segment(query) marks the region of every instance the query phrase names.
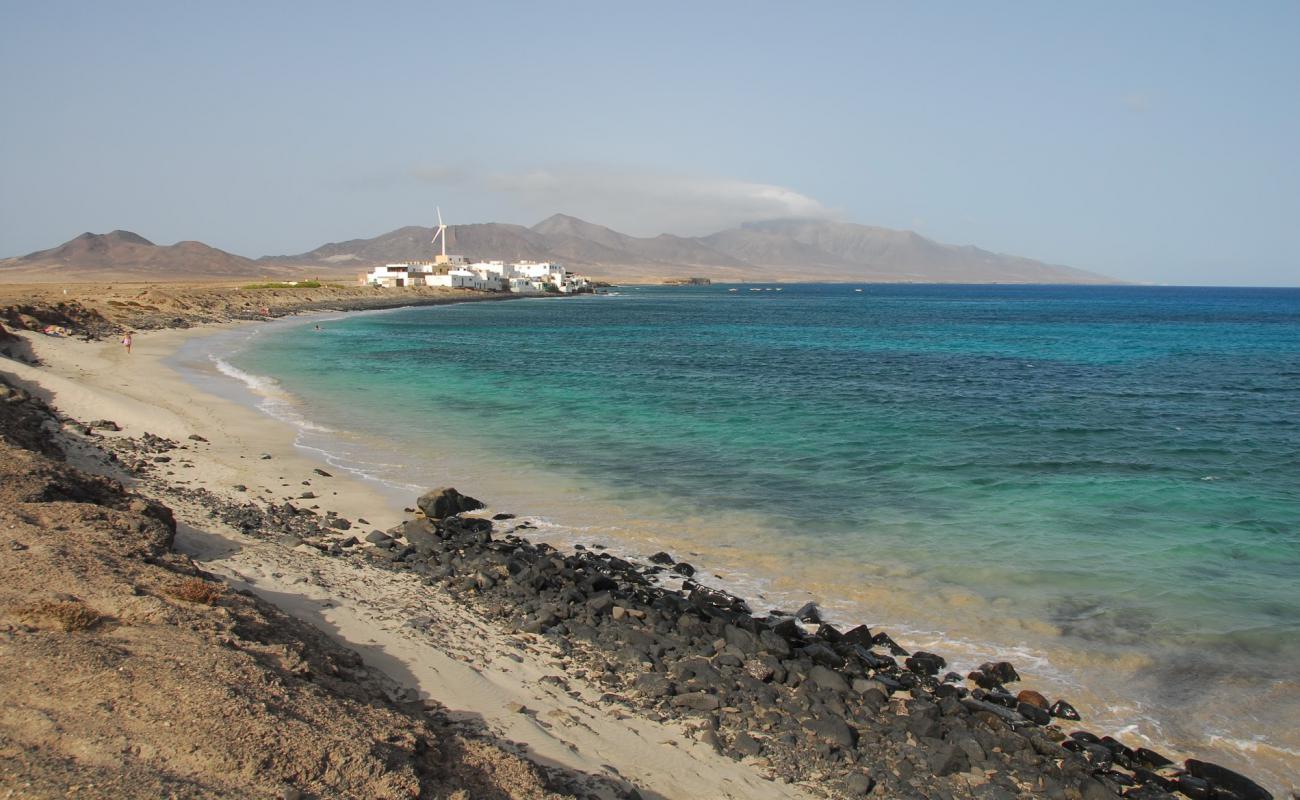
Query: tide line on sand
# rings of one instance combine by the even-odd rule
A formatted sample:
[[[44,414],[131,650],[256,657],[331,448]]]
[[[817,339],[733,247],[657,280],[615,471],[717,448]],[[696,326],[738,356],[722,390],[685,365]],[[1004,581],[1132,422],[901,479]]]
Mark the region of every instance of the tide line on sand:
[[[1062,739],[1034,696],[1003,693],[1012,676],[992,664],[973,689],[940,680],[945,661],[935,654],[907,653],[892,640],[820,628],[807,610],[804,621],[753,618],[736,597],[687,582],[685,593],[656,585],[656,569],[590,551],[560,554],[484,522],[413,520],[368,483],[326,473],[296,445],[294,430],[245,408],[201,393],[162,363],[188,332],[164,331],[139,339],[131,356],[114,345],[55,340],[33,342],[46,367],[13,366],[16,380],[46,393],[53,405],[77,420],[112,418],[120,429],[76,452],[85,467],[106,470],[95,449],[133,451],[146,432],[176,444],[167,461],[141,460],[132,477],[141,491],[156,493],[191,527],[177,540],[181,548],[209,568],[330,633],[418,695],[440,700],[455,712],[481,716],[497,734],[525,744],[542,760],[585,771],[611,770],[658,796],[802,797],[800,782],[861,794],[875,783],[886,793],[942,784],[961,797],[990,782],[1014,792],[1117,790],[1121,775],[1142,775],[1131,768],[1161,767],[1154,756],[1083,737]],[[1233,774],[1189,764],[1181,777],[1170,772],[1160,780],[1235,785]],[[239,531],[237,509],[251,509],[278,528]],[[314,521],[316,535],[296,536],[289,518]],[[362,544],[352,527],[360,522],[383,533]]]

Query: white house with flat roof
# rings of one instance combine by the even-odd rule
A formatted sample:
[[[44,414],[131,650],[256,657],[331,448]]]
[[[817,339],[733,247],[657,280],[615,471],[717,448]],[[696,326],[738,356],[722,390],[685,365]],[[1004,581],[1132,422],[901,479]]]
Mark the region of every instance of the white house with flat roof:
[[[521,261],[510,264],[502,260],[471,261],[462,255],[447,255],[447,226],[443,224],[439,208],[438,213],[439,225],[431,243],[442,245],[432,261],[414,261],[384,264],[358,276],[358,284],[387,288],[401,288],[428,286],[523,293],[543,293],[548,292],[571,293],[589,291],[592,285],[587,278],[570,273],[561,265],[548,262]]]
[[[381,265],[358,277],[358,284],[387,288],[402,288],[428,286],[522,293],[544,293],[548,292],[573,293],[591,290],[591,284],[588,278],[567,271],[563,266],[552,263],[522,262],[509,264],[502,261],[479,261],[456,266],[426,262],[406,262]]]
[[[379,266],[359,276],[359,284],[364,285],[372,285],[387,288],[403,288],[413,286],[427,285],[426,280],[433,270],[433,265],[421,263],[393,263]]]

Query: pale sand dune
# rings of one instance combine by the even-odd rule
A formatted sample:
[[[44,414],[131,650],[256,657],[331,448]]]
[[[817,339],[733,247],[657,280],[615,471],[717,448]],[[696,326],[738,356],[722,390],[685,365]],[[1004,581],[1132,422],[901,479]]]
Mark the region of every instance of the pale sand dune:
[[[598,700],[602,691],[568,669],[571,663],[540,638],[509,635],[413,575],[391,573],[364,564],[328,558],[304,545],[291,550],[274,543],[242,536],[212,520],[201,507],[175,507],[182,526],[177,545],[209,570],[262,597],[358,651],[369,666],[470,720],[480,720],[497,735],[523,744],[538,762],[621,776],[641,788],[645,797],[794,798],[810,796],[805,788],[765,779],[755,767],[721,756],[680,723],[659,724]],[[290,427],[235,403],[198,391],[162,362],[182,341],[206,329],[156,331],[137,336],[131,355],[116,341],[89,343],[23,333],[45,365],[36,368],[11,361],[0,362],[0,372],[41,394],[62,411],[80,420],[111,419],[124,429],[108,436],[139,436],[146,431],[190,444],[186,438],[193,433],[208,439],[183,451],[194,468],[179,470],[171,480],[240,500],[249,496],[230,487],[239,483],[266,499],[297,496],[304,478],[311,478],[321,507],[351,519],[364,516],[375,527],[390,527],[405,516],[375,486],[340,475],[321,479],[312,470],[326,466],[295,447]],[[78,465],[95,468],[86,458]]]

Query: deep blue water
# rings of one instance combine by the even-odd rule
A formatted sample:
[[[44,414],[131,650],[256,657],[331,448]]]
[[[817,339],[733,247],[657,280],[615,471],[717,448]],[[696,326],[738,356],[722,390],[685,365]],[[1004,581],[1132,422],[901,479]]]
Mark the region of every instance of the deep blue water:
[[[269,333],[230,360],[248,372],[275,376],[314,420],[388,440],[413,452],[451,436],[526,471],[561,477],[613,503],[649,500],[689,519],[733,513],[761,521],[762,542],[776,543],[801,564],[870,565],[872,575],[906,574],[912,582],[1002,601],[1085,647],[1233,654],[1206,667],[1215,675],[1249,656],[1252,670],[1282,666],[1300,654],[1300,290],[1126,287],[957,286],[785,285],[781,291],[749,291],[752,286],[622,289],[619,296],[412,309],[333,320],[318,334],[307,324]],[[708,526],[680,530],[682,540],[707,543]]]

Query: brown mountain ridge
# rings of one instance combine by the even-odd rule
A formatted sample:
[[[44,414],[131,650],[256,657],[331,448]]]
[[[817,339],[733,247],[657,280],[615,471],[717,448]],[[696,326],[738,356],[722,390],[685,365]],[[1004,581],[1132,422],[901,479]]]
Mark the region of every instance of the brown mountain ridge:
[[[603,280],[629,282],[700,276],[719,281],[802,281],[1026,283],[1114,283],[1113,279],[1095,273],[971,247],[941,244],[913,232],[825,220],[787,219],[753,222],[701,237],[672,236],[635,237],[564,214],[556,214],[531,227],[500,223],[453,225],[447,227],[448,252],[484,259],[554,261]],[[434,227],[406,226],[372,238],[328,243],[302,254],[247,259],[195,241],[159,246],[136,234],[120,230],[105,234],[86,233],[57,247],[0,261],[0,280],[39,282],[73,279],[175,281],[318,275],[331,278],[350,277],[376,264],[432,258]]]
[[[84,233],[56,247],[0,261],[0,282],[92,281],[113,280],[163,282],[234,279],[303,272],[301,269],[268,269],[268,265],[218,249],[197,241],[184,241],[171,245],[158,245],[137,234],[121,229],[106,234]]]
[[[913,232],[825,220],[787,219],[748,223],[700,238],[675,236],[635,237],[567,215],[556,214],[530,227],[497,223],[447,226],[448,251],[474,258],[552,260],[604,280],[630,281],[699,276],[719,281],[822,281],[1070,283],[1115,283],[1114,279],[1086,271],[965,246],[941,244]],[[262,258],[263,263],[362,267],[371,264],[429,258],[434,227],[409,226],[372,238],[332,243],[298,255]]]

